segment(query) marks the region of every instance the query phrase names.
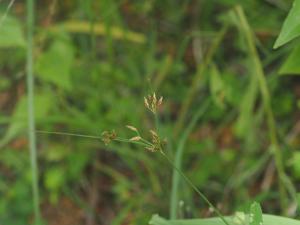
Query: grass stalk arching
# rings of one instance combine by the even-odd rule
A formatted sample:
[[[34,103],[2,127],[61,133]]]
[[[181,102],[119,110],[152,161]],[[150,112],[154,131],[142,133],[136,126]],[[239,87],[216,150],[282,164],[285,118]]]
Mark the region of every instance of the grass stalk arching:
[[[188,184],[202,199],[206,202],[209,206],[226,225],[230,225],[225,218],[221,213],[208,199],[192,182],[180,169],[175,166],[170,158],[162,151],[159,152],[165,157],[168,162],[177,172]]]
[[[176,167],[179,169],[181,169],[182,160],[184,148],[187,139],[189,135],[192,131],[200,117],[204,114],[211,101],[209,100],[211,99],[207,99],[204,103],[197,111],[194,115],[186,128],[183,132],[177,144],[177,146],[175,154],[175,158],[174,162]],[[173,169],[172,181],[172,185],[170,201],[170,218],[172,219],[176,219],[178,198],[178,191],[180,180],[180,174],[175,170],[177,169]]]
[[[27,61],[26,66],[27,78],[28,106],[28,134],[29,142],[30,158],[32,181],[33,202],[34,214],[34,224],[39,225],[41,220],[39,201],[38,172],[37,154],[36,143],[35,124],[34,101],[34,86],[33,63],[33,44],[34,22],[34,0],[27,0]]]
[[[252,57],[254,66],[255,74],[257,78],[262,97],[263,103],[265,110],[267,119],[267,123],[269,131],[269,135],[273,156],[274,154],[275,163],[279,178],[278,180],[280,201],[281,208],[283,212],[287,209],[286,200],[287,199],[285,187],[285,178],[287,177],[285,173],[283,163],[282,154],[279,147],[279,142],[277,137],[276,126],[274,115],[272,110],[271,103],[270,93],[267,84],[261,61],[260,61],[258,53],[255,46],[255,39],[252,31],[249,25],[243,10],[239,5],[235,9],[236,14],[240,20],[241,28],[243,29],[246,41],[250,52],[250,56]]]

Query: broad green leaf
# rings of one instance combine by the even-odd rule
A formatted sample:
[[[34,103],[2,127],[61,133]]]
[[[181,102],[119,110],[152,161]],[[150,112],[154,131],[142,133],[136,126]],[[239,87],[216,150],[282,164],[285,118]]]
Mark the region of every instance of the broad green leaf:
[[[300,152],[297,151],[293,153],[291,160],[291,166],[293,170],[294,174],[297,178],[300,178]]]
[[[64,169],[59,167],[53,167],[55,168],[48,169],[45,174],[45,178],[44,183],[45,181],[45,187],[49,190],[53,191],[56,190],[61,187],[64,182],[65,182],[65,178]]]
[[[153,215],[149,223],[151,225],[224,225],[224,222],[219,218],[213,217],[215,218],[201,219],[196,219],[176,220],[167,220],[157,215]],[[263,225],[300,225],[300,221],[298,220],[277,216],[265,214],[263,214],[263,221],[264,219]],[[241,222],[234,221],[232,217],[225,217],[225,218],[230,225],[245,225]]]
[[[279,71],[279,74],[289,74],[300,75],[300,46],[297,47],[293,49],[293,50],[284,63],[281,67]]]
[[[47,51],[43,53],[38,57],[35,68],[39,78],[45,82],[49,82],[59,87],[67,90],[71,90],[71,67],[73,62],[74,56],[74,51],[73,47],[68,39],[56,39],[52,44]]]
[[[293,5],[288,15],[283,24],[283,26],[279,35],[274,45],[274,47],[275,49],[285,44],[300,35],[300,0],[295,0]]]
[[[263,224],[262,210],[259,203],[255,202],[251,204],[250,209],[249,221],[249,225],[263,225]]]
[[[12,122],[10,123],[7,131],[3,138],[0,141],[0,148],[12,140],[26,130],[27,124],[27,117],[28,113],[27,106],[27,96],[23,96],[18,102],[13,113],[12,118]],[[35,103],[35,118],[36,120],[40,120],[45,117],[53,106],[53,99],[51,95],[45,94],[38,94],[40,95],[36,95],[34,103]]]
[[[45,184],[46,188],[50,190],[54,190],[60,187],[64,182],[64,176],[63,169],[58,167],[53,167],[55,168],[48,169],[45,174]]]
[[[237,225],[241,225],[248,224],[248,217],[245,213],[241,212],[236,212],[232,218],[232,223]]]
[[[50,201],[53,203],[57,203],[60,191],[60,190],[65,183],[66,181],[66,175],[63,167],[54,167],[49,169],[45,172],[44,183],[46,188],[50,193]]]
[[[25,47],[25,40],[24,35],[21,28],[20,24],[17,19],[13,18],[14,17],[6,16],[8,17],[4,18],[3,22],[0,27],[0,48],[15,47]],[[1,17],[2,17],[1,13],[0,16]]]

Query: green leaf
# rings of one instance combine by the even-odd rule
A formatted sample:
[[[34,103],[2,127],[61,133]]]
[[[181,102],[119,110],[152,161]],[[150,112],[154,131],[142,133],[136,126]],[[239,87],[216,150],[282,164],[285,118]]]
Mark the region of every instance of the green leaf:
[[[263,225],[263,221],[262,210],[259,203],[255,202],[251,204],[250,209],[249,221],[249,225]]]
[[[300,0],[295,0],[293,5],[287,17],[284,22],[283,26],[279,35],[274,45],[274,47],[275,49],[285,44],[300,35]]]
[[[291,166],[293,170],[294,174],[295,177],[300,178],[300,152],[294,152],[291,159]]]
[[[11,47],[25,47],[25,40],[19,21],[13,17],[7,16],[3,21],[0,28],[0,47],[4,48]],[[1,14],[0,17],[2,16]]]
[[[219,218],[197,219],[174,220],[167,220],[157,215],[153,215],[149,223],[151,225],[224,225],[224,222]],[[298,220],[277,216],[265,214],[263,214],[263,221],[264,219],[263,225],[300,225],[300,221]],[[234,221],[232,217],[226,217],[226,219],[229,223],[231,225],[244,225],[241,220],[240,222]]]
[[[72,45],[69,39],[63,38],[62,39],[58,39],[53,42],[47,51],[42,54],[37,60],[35,68],[39,78],[45,82],[48,82],[66,90],[71,90],[71,69],[74,57],[74,50]]]
[[[66,178],[64,168],[60,167],[55,167],[48,169],[45,174],[44,183],[47,190],[50,191],[50,200],[52,203],[56,203],[58,200],[60,189],[62,188],[66,181]]]
[[[288,57],[284,63],[281,67],[279,71],[279,74],[289,74],[300,75],[300,60],[299,62],[300,56],[300,46],[297,47],[293,49],[293,50]]]
[[[28,113],[27,104],[27,96],[23,96],[18,102],[13,113],[12,117],[12,121],[9,125],[7,131],[4,136],[0,141],[0,148],[2,147],[26,130],[27,124],[27,117]],[[35,96],[34,105],[35,103],[35,118],[36,120],[40,120],[44,118],[49,112],[53,107],[53,97],[50,95],[44,93],[40,93],[40,94]]]
[[[55,191],[61,187],[64,184],[65,180],[65,176],[64,169],[59,167],[53,167],[55,168],[48,169],[45,174],[45,178],[44,183],[45,181],[45,186],[48,190]]]

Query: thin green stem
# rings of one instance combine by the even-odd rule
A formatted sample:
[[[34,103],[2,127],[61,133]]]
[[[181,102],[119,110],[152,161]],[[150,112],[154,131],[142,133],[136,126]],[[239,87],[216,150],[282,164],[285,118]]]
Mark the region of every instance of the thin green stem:
[[[34,87],[33,64],[33,45],[34,11],[34,0],[27,0],[27,64],[26,68],[27,72],[27,81],[28,103],[28,133],[30,153],[31,172],[32,180],[33,203],[34,211],[34,224],[39,225],[41,220],[39,201],[38,173],[37,152],[36,146],[35,125],[34,101]]]
[[[149,145],[152,145],[150,142],[143,138],[139,131],[137,129],[135,130],[134,131],[138,137],[140,137],[142,142]]]
[[[63,132],[59,132],[43,131],[38,130],[35,132],[39,133],[48,134],[63,135],[72,136],[78,137],[82,137],[94,139],[101,139],[101,137],[100,136],[86,135],[74,133]]]
[[[185,121],[188,110],[192,103],[199,87],[200,82],[203,77],[203,74],[211,62],[215,53],[217,50],[226,33],[228,28],[227,24],[223,26],[223,27],[219,32],[215,39],[214,39],[212,44],[205,57],[202,63],[197,66],[197,69],[196,74],[193,80],[191,88],[190,88],[186,98],[182,105],[180,110],[179,113],[178,119],[175,125],[174,132],[174,137],[176,138],[179,134],[181,131]]]
[[[280,200],[281,208],[283,212],[285,211],[287,206],[286,203],[286,192],[284,186],[286,174],[285,174],[282,156],[279,146],[279,142],[277,138],[275,118],[274,117],[271,105],[271,99],[263,69],[262,64],[259,58],[255,45],[255,39],[252,31],[249,25],[243,10],[240,6],[235,8],[237,16],[238,16],[241,24],[242,29],[243,29],[250,53],[254,66],[255,74],[259,83],[259,85],[265,109],[269,131],[269,136],[271,144],[271,150],[274,156],[275,160],[276,167],[279,177],[278,182],[279,186]]]
[[[141,142],[142,140],[145,144],[152,145],[152,143],[151,143],[145,139],[143,138],[141,138]]]
[[[91,56],[92,62],[96,57],[96,53],[97,55],[96,49],[97,51],[96,44],[96,36],[94,31],[95,27],[95,18],[93,10],[93,4],[92,6],[93,1],[91,0],[89,0],[88,5],[88,14],[90,25],[90,32],[91,50]]]
[[[194,190],[209,206],[219,217],[226,225],[230,225],[226,220],[224,216],[221,213],[206,197],[192,182],[180,169],[175,166],[170,158],[162,151],[159,152],[167,159],[167,160],[170,165],[175,169]]]
[[[177,144],[177,147],[175,155],[175,164],[177,168],[181,169],[182,159],[185,144],[187,139],[189,135],[192,131],[200,117],[204,114],[208,107],[211,102],[209,98],[196,112],[187,127],[184,131]],[[173,171],[172,182],[172,186],[170,202],[170,218],[172,219],[176,219],[178,203],[178,192],[180,180],[180,175],[176,172],[175,168]]]
[[[159,130],[159,118],[157,114],[157,112],[155,113],[154,114],[155,128],[158,133]]]
[[[92,139],[96,139],[101,140],[102,138],[101,136],[89,135],[80,134],[76,133],[63,132],[59,132],[43,131],[38,130],[35,132],[40,133],[47,134],[62,135],[78,137],[88,138]],[[144,146],[145,147],[151,147],[151,143],[147,141],[149,143],[145,143],[137,141],[133,141],[128,139],[118,137],[112,140],[114,140],[115,141],[128,143],[132,143]]]
[[[11,0],[8,5],[3,15],[1,16],[0,21],[0,28],[3,24],[3,23],[7,17],[8,14],[11,8],[14,4],[15,0]]]
[[[151,147],[151,145],[141,142],[137,141],[133,141],[128,139],[121,138],[117,138],[113,140],[116,141],[128,143],[131,143],[139,145],[146,147]]]

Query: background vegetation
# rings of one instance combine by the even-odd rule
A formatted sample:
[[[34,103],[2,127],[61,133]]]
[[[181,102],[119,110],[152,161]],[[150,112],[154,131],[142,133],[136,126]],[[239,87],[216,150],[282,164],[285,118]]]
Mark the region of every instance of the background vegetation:
[[[135,125],[146,137],[155,123],[143,103],[143,97],[154,91],[160,96],[164,96],[164,103],[158,112],[160,135],[168,139],[167,151],[174,161],[206,196],[226,215],[245,210],[255,200],[261,203],[264,212],[298,217],[300,166],[299,140],[300,130],[300,81],[298,76],[300,72],[300,47],[298,39],[274,51],[273,46],[283,22],[292,4],[292,0],[158,0],[140,1],[45,0],[36,2],[33,49],[35,84],[34,95],[36,129],[41,131],[66,132],[100,136],[103,130],[115,129],[120,136],[132,138],[132,131],[126,129],[125,125]],[[129,144],[112,144],[106,147],[100,140],[60,135],[36,133],[39,174],[40,210],[45,224],[115,224],[147,224],[152,214],[158,213],[166,217],[178,218],[209,217],[213,214],[204,202],[178,177],[161,156]],[[1,0],[0,5],[0,135],[0,223],[14,225],[32,224],[33,218],[33,199],[31,189],[32,180],[29,157],[27,131],[26,58],[28,50],[25,1],[11,1]]]

